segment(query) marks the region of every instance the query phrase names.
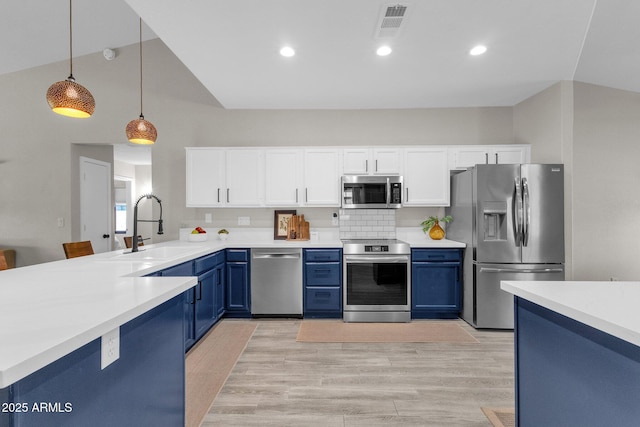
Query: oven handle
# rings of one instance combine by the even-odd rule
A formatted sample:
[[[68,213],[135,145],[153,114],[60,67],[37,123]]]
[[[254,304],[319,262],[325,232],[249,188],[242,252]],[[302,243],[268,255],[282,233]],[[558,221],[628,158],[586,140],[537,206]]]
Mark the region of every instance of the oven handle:
[[[357,263],[369,263],[373,262],[382,263],[406,263],[410,261],[409,256],[364,256],[360,255],[352,256],[344,255],[344,262]]]

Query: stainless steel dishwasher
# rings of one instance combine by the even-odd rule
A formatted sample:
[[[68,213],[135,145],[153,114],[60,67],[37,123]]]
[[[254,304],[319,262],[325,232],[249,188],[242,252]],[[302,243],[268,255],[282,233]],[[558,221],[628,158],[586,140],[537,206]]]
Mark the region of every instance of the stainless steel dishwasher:
[[[278,317],[303,317],[302,252],[301,248],[275,248],[271,249],[263,248],[251,249],[252,256],[251,269],[251,312],[253,316]]]

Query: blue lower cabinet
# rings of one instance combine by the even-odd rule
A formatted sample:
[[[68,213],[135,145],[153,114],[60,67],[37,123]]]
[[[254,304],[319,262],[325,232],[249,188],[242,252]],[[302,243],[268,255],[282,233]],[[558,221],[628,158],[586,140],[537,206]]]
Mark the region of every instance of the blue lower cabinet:
[[[221,313],[218,306],[225,303],[223,298],[221,302],[219,300],[220,296],[219,287],[224,284],[224,277],[225,251],[223,250],[197,258],[194,262],[194,271],[198,278],[198,284],[195,289],[195,308],[194,312],[195,318],[195,340],[197,341],[204,336],[213,325],[219,320]]]
[[[226,266],[226,294],[225,316],[237,318],[251,318],[250,291],[250,249],[226,249],[226,257],[227,261]]]
[[[462,249],[413,249],[412,254],[412,267],[411,280],[412,318],[416,319],[435,318],[457,318],[461,309],[462,298],[461,300],[462,285],[461,281],[462,263]]]
[[[192,347],[196,343],[195,324],[195,307],[197,286],[184,292],[184,315],[185,319],[184,326],[184,346],[186,351]],[[188,261],[165,269],[152,274],[155,276],[170,276],[174,277],[179,276],[194,276],[194,261]]]
[[[304,314],[304,318],[342,318],[342,249],[304,249],[303,254]]]
[[[216,270],[212,269],[198,276],[198,284],[195,289],[196,296],[195,301],[195,339],[198,340],[215,324],[217,311],[215,306],[216,288]]]
[[[0,391],[0,398],[3,408],[20,408],[9,413],[3,411],[0,415],[0,426],[37,426],[42,427],[73,426],[185,426],[185,360],[182,335],[184,298],[184,293],[166,302],[120,327],[120,357],[101,370],[101,338],[95,340]]]
[[[216,294],[215,299],[215,313],[216,321],[220,319],[225,315],[226,311],[226,262],[222,262],[215,267],[215,290]]]

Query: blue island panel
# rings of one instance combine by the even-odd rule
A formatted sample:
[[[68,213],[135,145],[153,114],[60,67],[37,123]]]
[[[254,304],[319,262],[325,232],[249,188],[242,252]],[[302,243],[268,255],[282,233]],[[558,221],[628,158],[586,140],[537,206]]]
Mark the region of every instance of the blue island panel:
[[[10,427],[45,426],[184,426],[185,379],[183,326],[184,314],[184,296],[180,295],[125,324],[120,327],[120,358],[101,371],[101,339],[97,339],[7,388],[0,390],[0,402],[12,411],[4,413],[0,420],[1,425]]]
[[[516,391],[516,414],[518,427],[538,427],[542,426],[583,427],[597,426],[636,427],[640,425],[640,347],[634,345],[584,324],[520,298],[515,297]]]

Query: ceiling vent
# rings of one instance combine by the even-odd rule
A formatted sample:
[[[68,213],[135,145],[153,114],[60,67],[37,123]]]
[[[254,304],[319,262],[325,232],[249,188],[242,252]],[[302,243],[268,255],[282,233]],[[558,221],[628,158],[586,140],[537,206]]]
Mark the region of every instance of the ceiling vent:
[[[406,17],[407,5],[395,4],[393,5],[384,5],[381,12],[376,32],[376,37],[381,38],[389,38],[396,37],[401,29],[403,21]]]

